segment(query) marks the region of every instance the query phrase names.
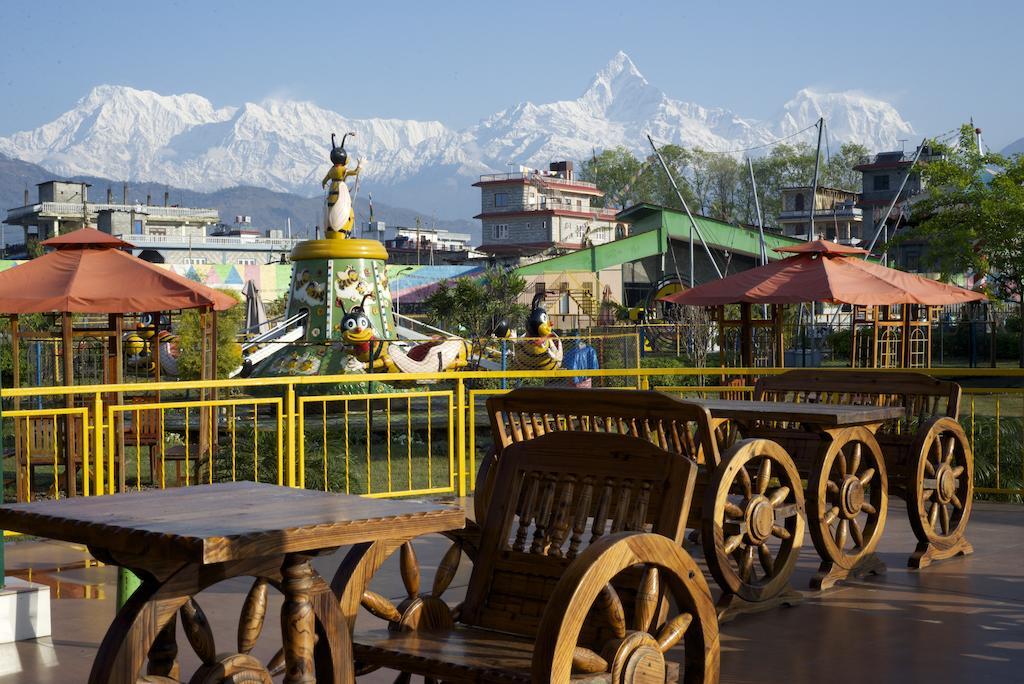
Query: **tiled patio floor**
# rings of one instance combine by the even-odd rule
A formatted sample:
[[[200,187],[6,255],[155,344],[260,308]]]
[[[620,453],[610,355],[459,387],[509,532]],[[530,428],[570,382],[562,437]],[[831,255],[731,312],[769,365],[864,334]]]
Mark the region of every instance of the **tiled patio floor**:
[[[945,561],[919,572],[905,569],[906,557],[915,546],[902,502],[893,503],[879,551],[890,569],[886,576],[847,584],[821,594],[808,593],[802,606],[739,618],[722,626],[722,681],[734,683],[909,682],[1024,682],[1024,506],[976,503],[968,536],[977,550],[973,556]],[[7,545],[7,570],[20,573],[32,568],[33,578],[52,584],[52,638],[0,646],[0,684],[84,682],[102,636],[114,613],[116,569],[83,566],[89,557],[84,549],[47,541],[23,541]],[[201,602],[219,639],[219,650],[233,650],[239,609],[250,582],[234,579],[201,595]],[[417,551],[428,579],[447,544],[441,537],[417,541]],[[387,565],[374,588],[394,598],[403,595],[396,565]],[[808,538],[794,584],[804,590],[817,563]],[[270,620],[255,655],[268,658],[276,648],[273,639],[276,620]],[[183,637],[179,636],[182,672],[190,674],[198,664]],[[316,560],[317,569],[329,578],[340,559],[340,554]],[[468,574],[464,565],[450,593],[453,598],[464,588]],[[391,682],[395,673],[377,672],[359,681]],[[280,596],[274,596],[273,611],[280,605]]]

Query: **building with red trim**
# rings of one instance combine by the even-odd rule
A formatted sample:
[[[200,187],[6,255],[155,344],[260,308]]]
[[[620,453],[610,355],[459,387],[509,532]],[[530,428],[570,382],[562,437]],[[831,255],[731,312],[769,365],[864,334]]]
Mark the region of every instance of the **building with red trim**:
[[[479,250],[499,258],[516,258],[548,256],[608,242],[628,235],[628,225],[616,219],[616,211],[599,206],[604,194],[595,184],[575,179],[572,161],[551,163],[548,171],[525,169],[516,172],[484,175],[473,186],[481,188],[481,213],[475,216],[482,224],[482,243]]]

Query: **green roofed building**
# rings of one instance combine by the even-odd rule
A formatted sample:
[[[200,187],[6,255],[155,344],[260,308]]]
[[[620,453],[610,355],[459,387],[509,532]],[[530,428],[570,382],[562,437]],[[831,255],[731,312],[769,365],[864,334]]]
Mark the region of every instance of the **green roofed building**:
[[[631,306],[644,302],[653,285],[667,276],[677,276],[684,285],[690,286],[690,253],[691,225],[685,211],[644,203],[621,210],[616,217],[618,221],[630,224],[629,236],[521,267],[516,272],[536,283],[542,283],[544,278],[566,273],[595,273],[600,283],[595,292],[610,284],[612,291],[621,291],[622,303]],[[719,269],[726,275],[752,268],[758,264],[760,245],[758,230],[696,215],[696,223]],[[699,238],[693,234],[694,285],[717,278],[717,273]],[[778,247],[800,244],[801,240],[766,231],[765,242],[768,258],[774,260],[782,257],[774,249]]]

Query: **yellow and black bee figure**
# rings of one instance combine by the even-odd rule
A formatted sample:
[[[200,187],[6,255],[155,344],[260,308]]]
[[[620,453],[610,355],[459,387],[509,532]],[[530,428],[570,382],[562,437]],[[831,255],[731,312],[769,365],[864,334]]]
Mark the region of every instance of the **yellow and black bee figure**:
[[[322,187],[325,188],[330,184],[325,210],[325,236],[329,239],[346,238],[351,234],[354,221],[354,212],[351,197],[345,181],[349,177],[358,176],[361,163],[353,170],[347,170],[348,154],[344,147],[347,137],[356,135],[351,132],[344,135],[340,146],[336,145],[334,133],[331,137],[332,146],[330,158],[333,165],[322,180]]]
[[[342,338],[350,348],[353,356],[372,370],[382,370],[394,373],[397,369],[388,354],[388,342],[377,338],[375,331],[364,307],[367,299],[372,295],[366,295],[360,304],[345,312],[341,325]]]
[[[515,363],[516,367],[528,370],[554,370],[560,367],[563,357],[563,349],[560,339],[554,333],[548,319],[548,315],[544,306],[544,294],[538,293],[533,299],[531,312],[527,320],[526,329],[527,336],[516,345],[516,352]]]

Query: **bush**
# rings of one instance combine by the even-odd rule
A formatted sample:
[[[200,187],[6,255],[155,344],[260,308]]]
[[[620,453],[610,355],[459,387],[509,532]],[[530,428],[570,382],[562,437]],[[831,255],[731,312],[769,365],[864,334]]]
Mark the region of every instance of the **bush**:
[[[217,344],[216,378],[225,378],[242,364],[241,348],[237,341],[239,333],[244,323],[245,307],[236,305],[217,314],[217,328],[216,332]],[[201,375],[201,352],[202,332],[200,324],[200,313],[198,309],[191,309],[182,312],[175,325],[175,329],[179,337],[179,378],[185,380],[199,379]],[[229,290],[221,291],[240,301],[239,293]]]

